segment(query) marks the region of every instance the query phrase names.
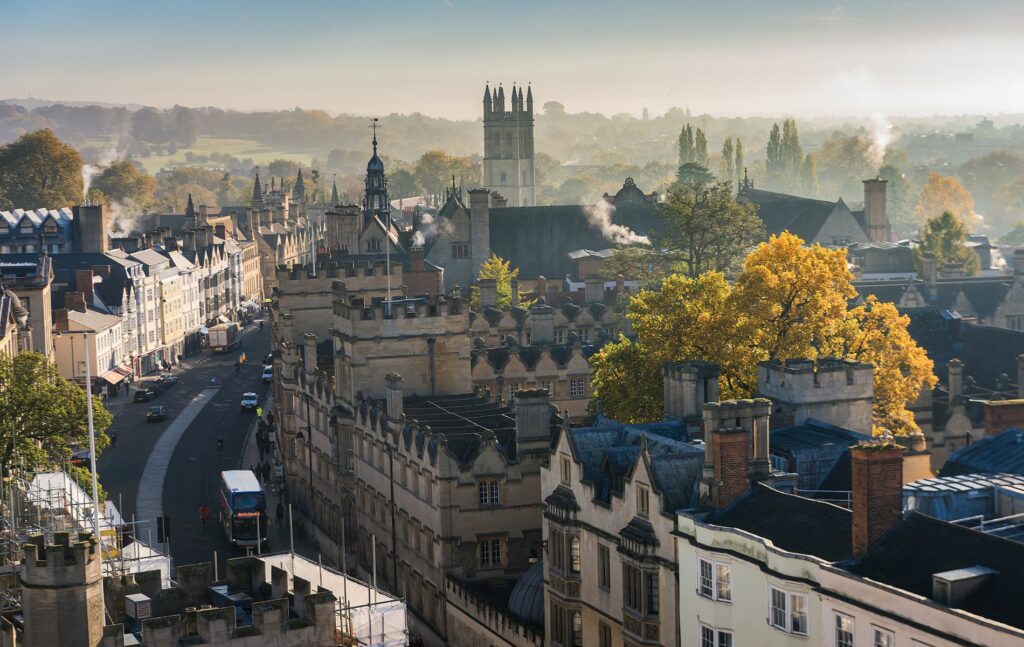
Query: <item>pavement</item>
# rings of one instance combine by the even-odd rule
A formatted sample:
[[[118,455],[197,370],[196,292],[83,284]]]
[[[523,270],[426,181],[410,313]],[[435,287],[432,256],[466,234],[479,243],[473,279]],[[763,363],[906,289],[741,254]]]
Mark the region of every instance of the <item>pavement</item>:
[[[203,528],[198,517],[198,507],[205,503],[215,510],[220,471],[247,466],[257,461],[246,462],[247,441],[255,428],[255,412],[238,410],[242,392],[253,391],[266,399],[270,385],[262,382],[262,358],[270,351],[269,325],[260,330],[257,323],[244,329],[242,349],[224,354],[205,354],[186,359],[183,366],[173,371],[179,378],[178,383],[149,403],[133,403],[129,397],[122,396],[110,400],[107,406],[115,418],[108,433],[117,433],[117,442],[99,457],[98,466],[100,481],[125,518],[140,520],[139,537],[145,539],[150,532],[156,540],[155,518],[161,514],[170,517],[171,532],[169,551],[176,565],[210,561],[216,550],[221,568],[228,557],[239,554],[229,545],[222,529],[214,521]],[[167,407],[168,420],[157,423],[146,423],[145,411],[152,403]],[[235,364],[243,351],[248,359],[236,374]],[[223,450],[217,451],[217,437],[224,439]]]

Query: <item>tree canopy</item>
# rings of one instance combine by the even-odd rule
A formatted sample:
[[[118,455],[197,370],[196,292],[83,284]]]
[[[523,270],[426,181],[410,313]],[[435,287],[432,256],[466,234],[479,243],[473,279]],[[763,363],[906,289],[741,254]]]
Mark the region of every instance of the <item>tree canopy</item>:
[[[974,211],[974,202],[972,196],[956,178],[931,172],[920,194],[914,210],[915,219],[922,225],[928,221],[948,211],[971,229],[977,224],[977,217]]]
[[[0,353],[0,473],[6,474],[12,464],[28,471],[46,469],[70,458],[73,450],[88,446],[87,408],[85,390],[64,378],[46,357],[37,353],[25,352],[12,357]],[[113,419],[98,397],[93,397],[94,424],[97,453],[107,445],[108,439],[104,433]]]
[[[496,279],[497,293],[497,308],[502,309],[507,309],[511,307],[528,307],[530,304],[521,300],[517,303],[512,303],[512,283],[519,275],[519,268],[511,268],[510,262],[494,254],[482,264],[477,279]],[[480,294],[478,286],[474,285],[471,290],[470,302],[472,307],[476,309],[480,308]]]
[[[106,167],[93,180],[90,187],[90,193],[97,190],[107,201],[133,205],[141,210],[147,207],[153,202],[156,186],[156,181],[137,165],[127,160],[119,160]]]
[[[924,385],[933,385],[932,362],[906,331],[909,320],[899,315],[894,307],[868,299],[865,304],[851,309],[847,303],[855,296],[844,250],[832,250],[816,245],[805,247],[799,237],[786,233],[771,238],[748,255],[734,284],[730,285],[720,272],[707,272],[695,277],[672,275],[663,280],[659,290],[642,290],[631,299],[629,315],[637,341],[622,340],[599,351],[592,359],[594,392],[606,412],[633,421],[657,419],[661,414],[660,365],[666,361],[701,360],[718,363],[722,368],[720,386],[723,398],[751,397],[757,390],[757,363],[770,359],[783,360],[836,356],[874,364],[874,431],[904,434],[919,431],[906,407]]]
[[[21,208],[28,209],[69,207],[81,201],[83,197],[82,161],[77,151],[63,142],[48,128],[23,135],[15,141],[0,148],[0,208],[5,209]]]
[[[977,254],[965,245],[967,232],[963,222],[947,210],[940,215],[928,220],[922,230],[921,237],[921,244],[915,248],[915,259],[920,269],[923,254],[930,253],[934,256],[938,269],[949,263],[961,263],[967,275],[976,275],[980,269],[980,260]]]

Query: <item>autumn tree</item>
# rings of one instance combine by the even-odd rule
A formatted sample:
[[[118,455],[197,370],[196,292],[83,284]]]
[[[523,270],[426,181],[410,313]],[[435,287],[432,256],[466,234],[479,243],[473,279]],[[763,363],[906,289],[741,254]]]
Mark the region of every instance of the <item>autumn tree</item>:
[[[921,233],[921,244],[914,248],[916,264],[921,268],[923,254],[928,253],[932,254],[939,269],[949,263],[958,263],[962,265],[967,275],[976,275],[980,269],[980,260],[977,254],[965,245],[967,238],[967,233],[963,222],[951,213],[947,211],[927,221]]]
[[[125,204],[129,203],[141,208],[147,207],[153,201],[157,182],[142,169],[133,162],[126,160],[121,160],[113,163],[105,168],[93,179],[90,190],[98,190],[107,201]]]
[[[878,171],[878,177],[887,181],[886,200],[886,209],[893,231],[900,237],[910,237],[916,235],[920,225],[914,218],[913,212],[914,200],[910,183],[905,174],[899,168],[892,164],[884,164]]]
[[[978,224],[972,196],[957,179],[931,172],[914,208],[914,217],[921,224],[946,212],[950,213],[960,220],[967,228],[972,228]]]
[[[648,352],[646,347],[620,336],[618,341],[606,344],[589,361],[592,368],[592,388],[603,395],[601,399],[591,399],[592,410],[600,402],[603,414],[615,420],[627,423],[639,423],[659,419],[662,412],[662,374],[660,362]]]
[[[7,474],[12,465],[28,472],[48,469],[70,458],[73,450],[88,446],[87,406],[85,390],[64,378],[53,364],[42,354],[27,352],[13,356],[0,353],[0,474]],[[97,452],[107,445],[107,438],[104,432],[112,422],[112,418],[100,399],[94,396],[93,405]]]
[[[650,368],[668,361],[701,360],[717,363],[723,368],[720,383],[723,398],[751,397],[757,390],[757,363],[770,359],[782,360],[836,356],[874,364],[875,432],[886,429],[899,435],[918,431],[906,407],[922,386],[933,386],[932,363],[907,333],[907,318],[899,316],[895,309],[871,300],[855,309],[848,306],[854,292],[844,250],[830,250],[817,245],[806,247],[798,237],[785,233],[771,238],[748,255],[733,286],[719,272],[708,272],[694,278],[677,275],[666,276],[658,290],[642,290],[631,299],[629,316],[636,336],[635,348],[615,348],[592,366],[596,394],[606,411],[615,411],[632,420],[660,418],[660,407],[623,386],[611,386],[612,380],[651,385]],[[648,387],[650,397],[660,398],[662,392],[657,384]]]
[[[79,202],[83,199],[82,161],[77,151],[64,143],[48,128],[23,135],[15,141],[0,148],[0,209],[22,208],[27,209],[68,207]]]
[[[497,308],[502,309],[508,309],[512,307],[528,307],[531,303],[521,300],[517,303],[512,304],[512,281],[518,278],[520,268],[512,268],[509,261],[492,254],[490,258],[482,264],[477,279],[495,279],[497,289]],[[479,286],[474,285],[471,290],[470,304],[476,310],[481,307]]]

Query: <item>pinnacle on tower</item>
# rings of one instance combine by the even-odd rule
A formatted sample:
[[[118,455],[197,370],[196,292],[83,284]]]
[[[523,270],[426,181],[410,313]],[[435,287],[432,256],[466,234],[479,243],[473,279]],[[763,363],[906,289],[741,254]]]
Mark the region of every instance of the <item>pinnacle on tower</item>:
[[[490,110],[492,103],[491,93],[489,88],[489,84],[485,84],[485,89],[483,101],[485,106],[485,110]]]
[[[505,96],[503,86],[499,85],[498,92],[498,109],[501,113],[505,111]]]
[[[528,85],[527,98],[526,97],[527,112],[532,113],[533,111],[533,103],[532,86]]]

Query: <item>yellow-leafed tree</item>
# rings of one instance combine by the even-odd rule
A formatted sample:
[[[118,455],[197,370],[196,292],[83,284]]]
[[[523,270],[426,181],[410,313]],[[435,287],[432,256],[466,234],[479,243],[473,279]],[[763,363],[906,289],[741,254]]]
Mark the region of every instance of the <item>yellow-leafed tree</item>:
[[[963,224],[970,230],[974,229],[979,223],[978,218],[974,211],[974,201],[970,192],[955,178],[931,172],[914,208],[914,217],[919,224],[923,225],[929,220],[938,216],[947,211],[958,217]]]

